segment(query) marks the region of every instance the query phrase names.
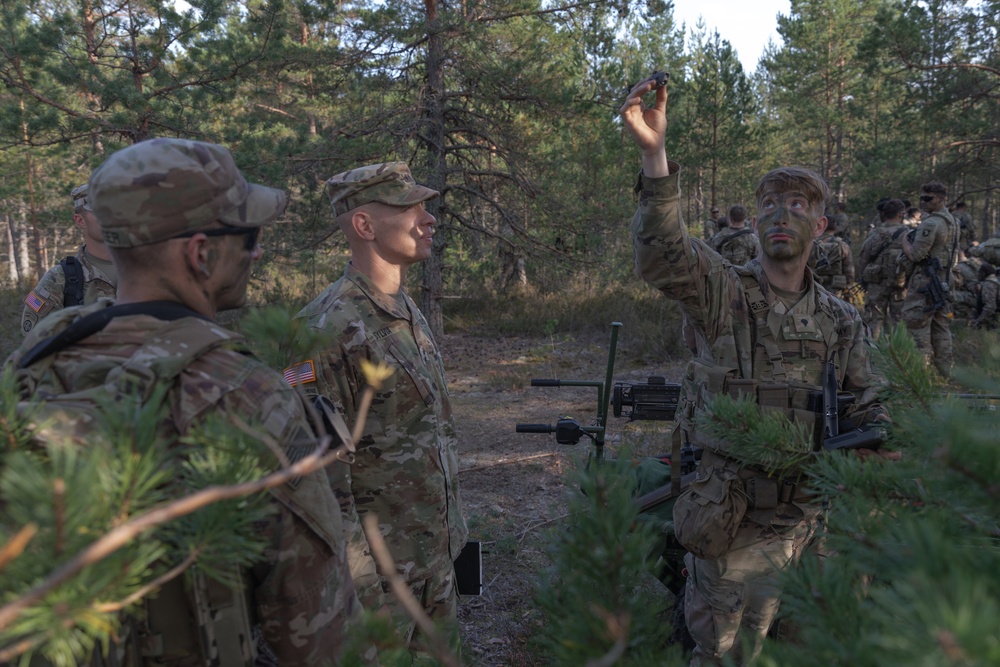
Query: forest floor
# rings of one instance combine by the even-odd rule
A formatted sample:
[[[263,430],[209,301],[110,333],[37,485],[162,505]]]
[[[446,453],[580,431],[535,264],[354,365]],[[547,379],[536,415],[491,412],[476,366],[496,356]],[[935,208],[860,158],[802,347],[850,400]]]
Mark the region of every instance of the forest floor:
[[[561,338],[482,338],[452,333],[440,340],[460,439],[460,488],[471,538],[483,541],[484,594],[460,599],[459,613],[465,664],[487,667],[543,665],[530,641],[542,619],[533,598],[539,574],[548,563],[546,548],[548,532],[566,520],[568,494],[572,494],[563,481],[592,447],[586,439],[574,446],[557,445],[554,435],[516,434],[515,423],[554,423],[559,416],[572,416],[589,425],[597,409],[596,388],[530,387],[530,378],[553,378],[565,380],[605,380],[608,341]],[[608,432],[609,450],[626,441],[636,454],[654,454],[668,451],[668,422],[632,422],[610,417]],[[684,363],[676,361],[654,367],[629,358],[627,350],[619,349],[614,376],[615,381],[644,382],[649,375],[663,375],[669,383],[678,381]]]

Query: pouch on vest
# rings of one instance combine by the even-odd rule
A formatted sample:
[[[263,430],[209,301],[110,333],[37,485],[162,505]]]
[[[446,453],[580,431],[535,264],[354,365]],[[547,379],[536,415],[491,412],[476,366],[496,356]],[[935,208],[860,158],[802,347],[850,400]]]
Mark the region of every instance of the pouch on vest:
[[[847,281],[846,276],[839,274],[831,277],[830,283],[830,287],[834,289],[843,289],[847,287]]]
[[[735,462],[699,468],[695,481],[678,497],[673,510],[674,530],[678,542],[686,549],[697,557],[708,560],[718,559],[730,551],[740,524],[747,510],[748,501]]]

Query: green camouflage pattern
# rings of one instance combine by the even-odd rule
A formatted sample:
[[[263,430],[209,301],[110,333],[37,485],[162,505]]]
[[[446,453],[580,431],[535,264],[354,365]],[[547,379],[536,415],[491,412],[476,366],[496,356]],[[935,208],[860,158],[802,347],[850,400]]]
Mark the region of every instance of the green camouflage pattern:
[[[724,258],[732,264],[737,265],[744,265],[752,259],[756,257],[760,249],[760,244],[756,233],[752,229],[744,231],[748,228],[735,229],[731,227],[720,231],[711,238],[709,245]]]
[[[180,139],[151,139],[118,151],[110,156],[90,177],[88,195],[100,223],[105,242],[110,247],[128,248],[161,242],[185,233],[201,229],[217,221],[236,227],[257,227],[274,221],[285,209],[287,198],[283,191],[246,182],[226,148],[214,144]]]
[[[990,275],[979,284],[981,308],[975,318],[974,325],[978,327],[982,326],[991,329],[995,329],[997,325],[997,319],[998,299],[1000,299],[1000,279],[995,275]]]
[[[980,258],[996,266],[1000,266],[1000,238],[989,238],[978,245],[970,248],[968,253],[970,256]]]
[[[839,298],[845,289],[855,281],[855,273],[851,249],[848,243],[838,236],[829,231],[813,242],[808,263],[816,279],[820,284]]]
[[[25,307],[22,314],[21,329],[25,336],[49,313],[63,309],[64,303],[65,273],[61,264],[57,264],[46,273],[25,299]],[[88,253],[84,243],[74,255],[83,270],[84,284],[84,296],[83,305],[90,305],[102,298],[115,299],[118,280],[117,271],[112,262],[99,259]]]
[[[952,273],[953,283],[951,294],[954,319],[966,322],[971,322],[976,318],[979,307],[980,283],[978,274],[979,268],[984,262],[980,258],[971,257],[957,263]]]
[[[875,393],[886,381],[872,367],[868,329],[855,308],[820,287],[807,269],[805,294],[788,306],[770,286],[758,259],[740,268],[730,264],[704,242],[690,238],[681,216],[678,164],[671,162],[669,176],[649,179],[642,174],[636,187],[640,202],[631,224],[637,271],[645,281],[679,303],[687,323],[694,357],[685,373],[677,420],[691,442],[706,447],[702,461],[725,458],[726,442],[705,440],[691,428],[696,412],[710,417],[708,405],[716,394],[733,392],[739,386],[758,392],[758,402],[767,407],[765,391],[784,387],[791,405],[782,405],[790,419],[815,420],[815,413],[795,407],[806,391],[819,390],[826,359],[836,361],[839,389],[856,395],[856,411],[851,416],[864,423],[885,415]],[[741,633],[748,641],[764,637],[776,613],[780,596],[780,573],[810,540],[821,509],[806,495],[794,494],[794,503],[779,503],[774,510],[753,506],[740,524],[729,552],[716,561],[689,557],[686,609],[688,627],[698,644],[692,664],[717,664],[738,645]],[[779,363],[771,363],[767,347],[772,346]],[[741,477],[760,475],[751,470],[740,469]]]
[[[779,532],[748,520],[741,523],[730,551],[718,560],[704,560],[687,553],[684,560],[687,571],[684,598],[685,623],[696,645],[690,663],[692,667],[714,666],[727,664],[746,665],[759,654],[761,643],[771,626],[779,609],[782,586],[782,571],[798,559],[806,548],[810,547],[822,520],[822,509],[816,505],[806,505],[800,520],[793,526]],[[744,641],[751,647],[749,654],[744,653]]]
[[[367,203],[378,202],[389,205],[406,207],[439,196],[439,192],[416,183],[407,165],[403,162],[389,162],[360,167],[335,175],[326,181],[326,190],[335,213],[338,216]]]
[[[952,305],[950,294],[945,308],[930,311],[931,300],[929,294],[920,291],[928,286],[930,280],[920,263],[932,257],[938,258],[941,268],[937,273],[937,280],[946,285],[950,284],[951,269],[957,264],[959,231],[957,223],[946,209],[923,215],[912,244],[911,259],[915,266],[907,286],[907,293],[902,306],[903,320],[918,346],[944,377],[950,374],[953,357],[953,346],[950,324]]]
[[[153,378],[173,378],[166,398],[170,419],[161,426],[165,446],[211,415],[231,415],[255,425],[283,447],[290,461],[313,449],[318,441],[309,424],[302,399],[279,375],[248,354],[244,339],[213,322],[193,316],[168,323],[146,314],[114,318],[103,330],[17,373],[23,395],[48,399],[53,406],[63,394],[74,393],[74,400],[112,382],[127,362],[149,368]],[[245,611],[256,621],[264,641],[282,664],[336,664],[349,626],[361,610],[349,573],[341,517],[326,474],[317,472],[269,492],[274,511],[259,532],[269,545],[263,562],[256,566],[247,594],[253,608]],[[131,664],[162,665],[162,656],[177,652],[178,664],[252,664],[252,647],[245,639],[204,637],[210,648],[197,649],[201,639],[156,626],[154,620],[205,617],[206,609],[194,610],[182,592],[165,589],[146,601],[148,621],[138,626],[138,642],[146,655]],[[6,363],[15,368],[22,356],[44,338],[58,333],[78,319],[112,304],[103,300],[91,306],[67,308],[41,322]],[[239,644],[239,655],[218,655],[218,647]],[[203,625],[194,635],[210,635]],[[202,350],[194,359],[188,350]]]
[[[959,226],[960,233],[959,246],[966,254],[977,240],[977,234],[973,220],[967,213],[952,214],[956,222]]]
[[[906,293],[906,278],[900,267],[898,260],[902,253],[902,243],[905,232],[898,233],[907,226],[901,223],[890,225],[883,224],[871,231],[863,243],[857,269],[866,291],[864,319],[870,328],[872,337],[877,338],[884,329],[892,328],[902,321],[902,303]]]
[[[305,392],[325,396],[344,410],[346,423],[356,423],[361,395],[366,383],[359,364],[363,360],[386,363],[395,371],[375,394],[351,469],[348,488],[335,487],[351,537],[348,548],[351,571],[365,607],[375,607],[384,602],[381,583],[360,519],[370,512],[378,517],[380,530],[395,560],[396,570],[408,583],[430,578],[453,570],[453,562],[464,546],[469,533],[461,509],[458,481],[458,442],[442,360],[425,318],[404,291],[393,297],[382,292],[363,274],[348,263],[343,277],[333,284],[297,315],[314,327],[333,336],[333,343],[315,354],[316,380],[298,384]]]
[[[92,212],[93,210],[88,194],[89,188],[89,183],[85,183],[75,188],[71,191],[71,196],[74,210],[81,208]]]

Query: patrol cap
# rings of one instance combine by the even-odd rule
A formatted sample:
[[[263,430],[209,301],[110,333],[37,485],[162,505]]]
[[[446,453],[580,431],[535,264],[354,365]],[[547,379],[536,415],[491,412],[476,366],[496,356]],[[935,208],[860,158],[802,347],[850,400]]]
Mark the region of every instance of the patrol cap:
[[[219,145],[183,139],[161,138],[141,142],[112,154],[90,177],[89,199],[100,222],[105,242],[110,247],[128,248],[160,242],[184,233],[199,230],[216,221],[242,228],[259,227],[274,221],[285,209],[287,198],[283,190],[247,183],[227,149]]]
[[[437,197],[439,192],[416,183],[407,165],[403,162],[389,162],[356,168],[336,175],[326,181],[326,189],[335,213],[338,216],[366,203],[377,202],[394,206],[408,206]]]
[[[72,190],[71,194],[74,209],[82,208],[89,211],[93,210],[88,194],[89,183],[85,183]]]

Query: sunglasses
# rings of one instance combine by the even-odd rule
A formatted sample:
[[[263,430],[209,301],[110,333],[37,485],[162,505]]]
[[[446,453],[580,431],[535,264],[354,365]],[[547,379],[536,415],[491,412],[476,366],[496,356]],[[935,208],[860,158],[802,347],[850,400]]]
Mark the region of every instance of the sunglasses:
[[[244,248],[251,253],[256,247],[259,241],[261,231],[261,227],[244,228],[240,227],[226,226],[226,227],[189,232],[177,235],[172,238],[190,238],[197,234],[203,234],[210,237],[221,236],[242,235],[246,236]]]
[[[939,197],[936,195],[923,195],[921,196],[920,197],[920,201],[923,202],[929,202]]]

